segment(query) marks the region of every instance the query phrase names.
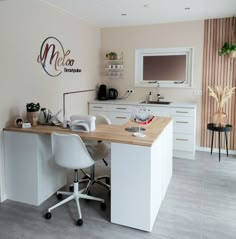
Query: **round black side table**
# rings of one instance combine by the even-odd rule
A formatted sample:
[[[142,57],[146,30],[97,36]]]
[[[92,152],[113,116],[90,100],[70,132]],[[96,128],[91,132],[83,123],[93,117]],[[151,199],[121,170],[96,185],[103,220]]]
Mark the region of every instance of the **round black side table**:
[[[220,137],[220,133],[223,132],[225,133],[225,140],[227,156],[228,158],[228,144],[227,133],[231,131],[232,129],[232,125],[226,124],[228,125],[222,126],[217,126],[213,123],[209,123],[208,125],[207,123],[207,129],[211,131],[212,131],[211,149],[211,155],[212,153],[214,137],[214,132],[218,132],[218,139],[219,155],[219,162],[220,160],[221,149],[220,146],[221,141]]]

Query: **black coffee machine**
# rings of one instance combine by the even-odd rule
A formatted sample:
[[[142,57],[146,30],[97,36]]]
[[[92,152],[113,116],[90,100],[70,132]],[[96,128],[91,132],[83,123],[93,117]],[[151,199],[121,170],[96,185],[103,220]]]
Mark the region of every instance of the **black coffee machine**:
[[[104,84],[100,85],[98,93],[98,100],[107,100],[108,99],[107,94],[107,89],[106,85],[102,85]]]

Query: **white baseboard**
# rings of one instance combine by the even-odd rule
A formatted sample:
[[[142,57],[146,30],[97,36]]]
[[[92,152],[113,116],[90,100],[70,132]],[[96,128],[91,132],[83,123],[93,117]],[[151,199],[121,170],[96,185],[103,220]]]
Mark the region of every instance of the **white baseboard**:
[[[181,158],[194,160],[195,158],[195,151],[185,151],[177,150],[173,150],[173,157],[176,157]]]
[[[1,195],[0,199],[0,203],[5,202],[3,201],[7,200],[7,194],[2,194],[4,195]]]
[[[196,151],[211,152],[211,148],[203,147],[196,146]],[[228,153],[231,155],[236,155],[236,151],[234,150],[228,150]],[[216,153],[220,152],[219,151],[219,149],[217,148],[213,148],[213,152]],[[221,153],[224,154],[226,154],[226,149],[221,149]]]

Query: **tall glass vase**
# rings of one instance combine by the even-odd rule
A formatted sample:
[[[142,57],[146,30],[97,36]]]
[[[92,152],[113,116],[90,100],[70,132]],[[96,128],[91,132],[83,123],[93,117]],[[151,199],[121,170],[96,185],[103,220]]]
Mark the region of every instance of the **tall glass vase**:
[[[213,123],[218,127],[224,127],[227,123],[227,117],[226,113],[223,112],[222,108],[218,108],[218,110],[214,113],[213,118]]]

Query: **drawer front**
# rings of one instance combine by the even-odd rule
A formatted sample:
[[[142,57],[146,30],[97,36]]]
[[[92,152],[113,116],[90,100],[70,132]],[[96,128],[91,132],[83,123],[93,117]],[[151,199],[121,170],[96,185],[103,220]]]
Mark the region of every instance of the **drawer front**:
[[[170,115],[170,110],[169,108],[159,107],[146,107],[147,112],[150,114],[155,115],[153,116],[158,116],[169,117]]]
[[[107,111],[107,104],[89,104],[89,112],[92,111]]]
[[[178,134],[174,133],[173,136],[173,149],[176,150],[189,151],[193,151],[194,149],[194,144],[193,135],[185,134]]]
[[[171,108],[171,116],[182,116],[187,117],[185,116],[189,117],[193,117],[195,114],[195,109],[181,108]]]
[[[194,121],[192,117],[182,117],[174,116],[173,119],[173,131],[177,133],[181,133],[194,134]]]
[[[108,114],[108,118],[110,119],[112,124],[119,125],[121,125],[129,121],[131,116],[131,113],[117,112],[109,112]]]
[[[94,115],[92,116],[100,115],[104,115],[109,118],[108,116],[108,112],[106,111],[95,111],[97,110],[93,111],[94,110],[90,111],[89,110],[89,115]]]
[[[113,105],[108,105],[108,111],[121,112],[128,112],[128,113],[132,112],[132,111],[134,107],[131,105],[119,105],[115,104]]]

